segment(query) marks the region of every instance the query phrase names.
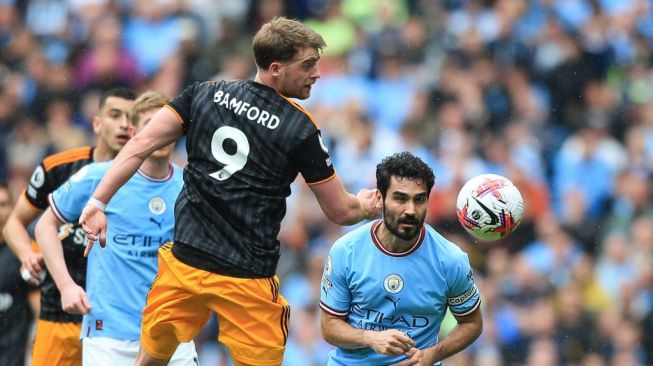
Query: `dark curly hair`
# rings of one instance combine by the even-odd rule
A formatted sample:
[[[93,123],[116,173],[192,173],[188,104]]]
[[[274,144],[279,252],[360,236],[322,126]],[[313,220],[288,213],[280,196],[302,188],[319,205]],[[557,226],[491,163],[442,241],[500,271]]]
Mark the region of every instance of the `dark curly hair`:
[[[383,159],[381,163],[377,165],[376,173],[377,183],[377,187],[381,193],[384,200],[392,177],[403,178],[411,180],[422,181],[426,184],[427,194],[429,194],[434,184],[435,176],[432,169],[418,157],[414,156],[409,152],[403,152],[394,154]]]

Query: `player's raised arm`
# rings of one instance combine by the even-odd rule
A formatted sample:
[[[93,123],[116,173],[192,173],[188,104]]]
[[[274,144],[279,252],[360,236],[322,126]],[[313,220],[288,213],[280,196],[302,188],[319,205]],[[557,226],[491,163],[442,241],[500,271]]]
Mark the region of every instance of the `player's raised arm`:
[[[122,185],[132,177],[142,164],[145,159],[154,151],[175,141],[183,134],[182,122],[176,114],[168,108],[161,108],[146,127],[130,140],[115,158],[111,165],[80,216],[79,220],[87,234],[89,241],[85,255],[91,250],[93,242],[98,238],[101,246],[106,244],[105,234],[107,224],[103,209],[109,201]]]
[[[40,218],[35,228],[35,234],[37,241],[41,247],[42,254],[49,272],[61,294],[61,301],[62,309],[67,312],[74,313],[85,314],[89,312],[91,308],[83,288],[78,285],[73,279],[68,271],[64,257],[63,247],[58,235],[58,228],[63,222],[58,219],[53,212],[52,208],[48,208]]]
[[[381,199],[377,189],[361,189],[355,196],[347,191],[337,175],[331,179],[321,183],[309,185],[311,188],[327,218],[335,223],[342,225],[353,225],[365,219],[372,219],[380,214],[381,204]]]

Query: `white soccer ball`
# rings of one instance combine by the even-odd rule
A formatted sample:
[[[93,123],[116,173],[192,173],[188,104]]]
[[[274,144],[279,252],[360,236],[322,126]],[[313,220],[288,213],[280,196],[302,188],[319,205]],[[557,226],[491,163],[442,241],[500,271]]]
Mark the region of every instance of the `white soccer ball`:
[[[465,230],[478,239],[487,240],[495,240],[508,236],[519,224],[523,215],[523,199],[517,187],[509,180],[503,176],[492,174],[482,174],[471,179],[465,183],[458,194],[456,206],[458,219]]]

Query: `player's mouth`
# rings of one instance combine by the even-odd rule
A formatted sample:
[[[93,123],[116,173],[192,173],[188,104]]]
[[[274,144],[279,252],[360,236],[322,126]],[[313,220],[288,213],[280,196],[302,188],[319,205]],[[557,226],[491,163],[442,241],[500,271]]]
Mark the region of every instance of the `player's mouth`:
[[[129,135],[123,134],[125,135],[118,135],[116,138],[116,140],[119,144],[124,145],[128,142],[130,138]]]
[[[417,225],[417,221],[415,220],[401,220],[397,223],[400,225],[410,227],[416,227]]]

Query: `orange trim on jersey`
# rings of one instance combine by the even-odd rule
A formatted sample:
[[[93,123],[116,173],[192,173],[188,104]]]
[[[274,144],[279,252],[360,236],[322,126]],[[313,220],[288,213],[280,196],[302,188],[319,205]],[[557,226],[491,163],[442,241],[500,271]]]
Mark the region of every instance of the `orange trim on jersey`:
[[[178,117],[180,124],[184,125],[184,121],[182,117],[179,114],[173,107],[168,104],[167,104],[163,106],[166,107],[170,110]]]
[[[47,157],[43,160],[43,164],[46,171],[48,171],[57,166],[63,164],[89,158],[91,157],[91,147],[89,146],[73,149],[58,153]]]
[[[43,209],[37,207],[28,199],[27,195],[26,190],[24,190],[21,196],[29,205],[40,212],[41,211],[43,211]]]
[[[316,120],[311,113],[295,102],[288,98],[280,94],[279,95],[285,99],[292,105],[299,110],[306,114],[315,126],[318,127],[317,121]]]
[[[333,174],[329,177],[319,181],[310,183],[307,182],[306,184],[310,186],[321,184],[333,179],[334,178],[336,177],[336,173],[334,171],[334,174]]]

